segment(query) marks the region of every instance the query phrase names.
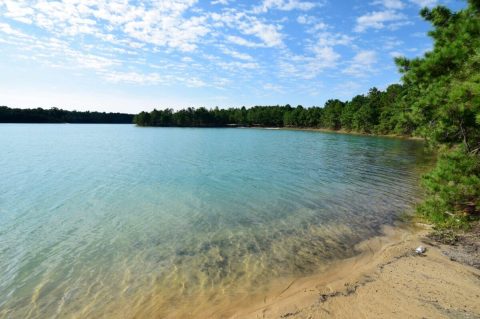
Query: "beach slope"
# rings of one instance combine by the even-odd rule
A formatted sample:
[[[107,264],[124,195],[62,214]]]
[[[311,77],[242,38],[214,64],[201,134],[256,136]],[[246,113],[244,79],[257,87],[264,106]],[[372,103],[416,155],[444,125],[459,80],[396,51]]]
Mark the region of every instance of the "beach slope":
[[[480,318],[480,269],[456,261],[462,249],[461,244],[455,247],[440,244],[427,238],[428,231],[393,228],[386,228],[384,236],[371,239],[358,245],[359,255],[346,261],[331,265],[327,271],[321,274],[293,282],[276,296],[265,298],[263,302],[242,310],[235,314],[233,318],[451,318]],[[427,248],[426,254],[421,255],[414,253],[414,249],[421,245]]]

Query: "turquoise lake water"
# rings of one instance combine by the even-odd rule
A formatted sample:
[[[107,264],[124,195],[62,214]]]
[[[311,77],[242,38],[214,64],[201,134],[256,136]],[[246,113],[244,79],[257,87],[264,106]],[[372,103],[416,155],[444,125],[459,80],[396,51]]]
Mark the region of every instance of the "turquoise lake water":
[[[354,255],[353,245],[380,232],[382,225],[390,224],[413,205],[419,196],[418,182],[419,172],[427,165],[421,142],[396,139],[298,131],[252,129],[139,128],[131,125],[7,125],[0,125],[0,318],[80,318],[153,316],[164,318],[189,313],[200,303],[209,306],[242,298],[253,292],[260,292],[277,279],[311,274],[330,261]]]

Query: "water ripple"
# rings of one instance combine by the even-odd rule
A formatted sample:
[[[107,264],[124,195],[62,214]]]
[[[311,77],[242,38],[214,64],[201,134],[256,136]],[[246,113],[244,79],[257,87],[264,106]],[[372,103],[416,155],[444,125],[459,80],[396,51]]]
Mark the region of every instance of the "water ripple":
[[[352,256],[354,244],[377,233],[382,225],[392,222],[418,199],[417,183],[419,174],[428,163],[420,143],[391,139],[304,132],[233,129],[163,129],[113,125],[0,125],[0,177],[0,318],[150,317],[154,315],[167,318],[191,314],[192,305],[211,305],[227,300],[236,300],[265,289],[279,277],[301,276],[316,271],[331,260]]]

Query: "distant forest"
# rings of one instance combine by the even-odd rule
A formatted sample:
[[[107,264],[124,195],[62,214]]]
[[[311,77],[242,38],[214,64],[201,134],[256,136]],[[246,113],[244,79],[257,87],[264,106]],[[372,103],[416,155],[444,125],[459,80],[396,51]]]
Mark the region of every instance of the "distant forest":
[[[84,124],[95,123],[99,124],[103,123],[108,124],[132,124],[134,115],[130,114],[118,113],[113,113],[81,111],[69,111],[56,108],[46,109],[39,108],[31,109],[27,109],[9,108],[5,106],[0,106],[0,123],[73,123]]]
[[[328,100],[323,107],[315,107],[305,108],[300,105],[293,107],[289,105],[281,106],[256,106],[252,108],[233,108],[225,109],[187,108],[176,112],[171,109],[157,110],[150,112],[143,112],[135,116],[134,121],[138,126],[165,126],[198,127],[247,126],[280,127],[321,128],[336,130],[341,129],[369,133],[378,133],[382,134],[393,133],[405,135],[412,132],[413,126],[406,122],[401,115],[406,111],[405,105],[395,103],[404,93],[403,85],[395,84],[388,87],[386,91],[381,91],[373,87],[367,95],[358,95],[348,102],[344,102],[336,99]]]

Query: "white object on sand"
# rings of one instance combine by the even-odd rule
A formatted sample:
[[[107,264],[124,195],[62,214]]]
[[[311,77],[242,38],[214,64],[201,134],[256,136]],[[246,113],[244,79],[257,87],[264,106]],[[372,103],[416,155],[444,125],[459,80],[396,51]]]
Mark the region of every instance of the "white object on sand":
[[[416,248],[415,252],[418,254],[422,254],[426,252],[426,248],[422,246],[420,246]]]

